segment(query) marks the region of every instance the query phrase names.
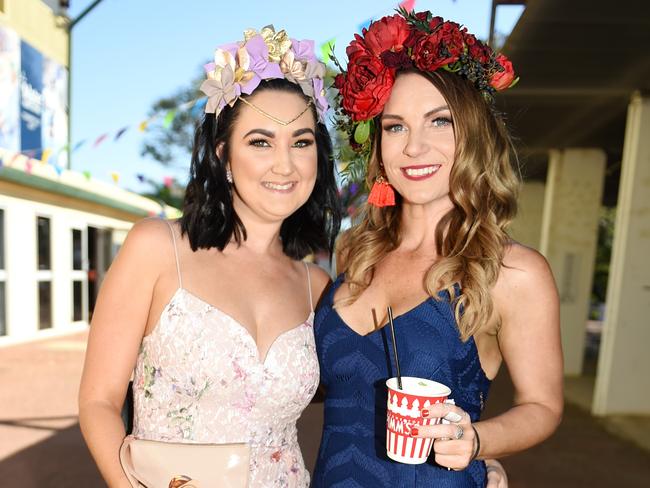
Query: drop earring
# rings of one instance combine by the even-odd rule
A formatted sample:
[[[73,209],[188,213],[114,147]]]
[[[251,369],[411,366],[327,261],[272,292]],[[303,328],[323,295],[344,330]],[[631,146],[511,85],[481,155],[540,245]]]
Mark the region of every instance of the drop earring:
[[[231,169],[227,169],[226,172],[226,179],[230,185],[231,184],[233,183],[233,176],[231,171],[229,170]]]
[[[383,166],[381,164],[379,173],[376,177],[367,200],[369,204],[379,208],[395,205],[395,193],[393,188],[387,180]]]

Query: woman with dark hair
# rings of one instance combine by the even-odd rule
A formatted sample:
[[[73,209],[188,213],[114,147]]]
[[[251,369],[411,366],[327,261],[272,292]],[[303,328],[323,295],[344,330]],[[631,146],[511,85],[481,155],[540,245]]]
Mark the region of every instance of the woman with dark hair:
[[[337,247],[339,276],[322,302],[314,324],[322,378],[326,390],[324,430],[313,483],[315,487],[344,486],[357,487],[484,486],[489,478],[483,459],[501,457],[526,449],[546,439],[558,426],[563,408],[558,296],[550,269],[542,255],[511,240],[506,229],[515,214],[519,180],[513,168],[514,151],[504,123],[491,104],[494,93],[516,83],[511,63],[469,34],[466,29],[426,12],[402,12],[375,22],[349,45],[347,71],[337,76],[335,83],[340,93],[339,128],[347,131],[372,188],[358,225],[344,234]],[[438,403],[418,411],[416,424],[408,429],[399,454],[387,455],[387,379],[397,375],[393,349],[398,349],[402,375],[436,381],[449,387],[455,404]],[[515,387],[515,406],[495,418],[479,421],[491,381],[504,360]],[[431,456],[424,464],[403,464],[393,458],[407,459],[411,450],[424,449],[422,438],[434,438]],[[388,305],[394,309],[395,344],[386,329]],[[429,420],[443,418],[448,422],[429,426]]]
[[[330,140],[322,119],[328,106],[322,94],[325,66],[315,59],[312,41],[296,41],[268,26],[259,33],[247,30],[245,41],[218,49],[201,89],[208,95],[205,117],[196,132],[183,215],[178,223],[152,219],[135,224],[105,278],[93,317],[80,393],[80,424],[88,446],[104,478],[111,487],[130,487],[117,456],[126,433],[119,415],[129,379],[133,372],[135,439],[201,444],[247,443],[250,447],[250,487],[306,487],[310,482],[297,441],[296,421],[318,387],[319,372],[312,328],[314,306],[330,279],[322,269],[299,261],[307,255],[322,250],[331,251],[340,224]]]

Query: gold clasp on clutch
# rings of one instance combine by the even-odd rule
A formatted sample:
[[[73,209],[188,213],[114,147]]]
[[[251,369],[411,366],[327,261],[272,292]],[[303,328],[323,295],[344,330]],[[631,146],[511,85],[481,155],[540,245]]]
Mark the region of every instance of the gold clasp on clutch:
[[[179,488],[184,487],[188,488],[191,486],[186,484],[192,481],[192,479],[191,478],[185,475],[178,475],[173,477],[170,481],[168,488]]]

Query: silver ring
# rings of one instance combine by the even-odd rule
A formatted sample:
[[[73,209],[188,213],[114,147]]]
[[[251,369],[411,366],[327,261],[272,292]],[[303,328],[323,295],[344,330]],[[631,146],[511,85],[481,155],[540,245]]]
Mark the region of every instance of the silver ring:
[[[456,424],[456,432],[454,436],[455,439],[458,440],[462,439],[462,438],[464,434],[464,430],[462,426],[458,424]]]

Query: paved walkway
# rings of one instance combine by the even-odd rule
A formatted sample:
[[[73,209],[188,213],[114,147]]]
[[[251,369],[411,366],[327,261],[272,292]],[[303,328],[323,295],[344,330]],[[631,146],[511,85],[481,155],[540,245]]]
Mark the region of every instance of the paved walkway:
[[[0,471],[0,485],[27,488],[71,488],[104,486],[82,440],[77,421],[76,398],[84,351],[85,333],[61,338],[51,339],[23,345],[0,348]],[[562,425],[550,440],[538,447],[503,460],[510,477],[510,486],[515,488],[558,487],[650,487],[650,453],[612,435],[596,420],[577,407],[568,405]],[[310,406],[300,421],[300,440],[308,467],[313,465],[319,441],[322,418],[322,404],[316,403]],[[487,408],[487,415],[506,409],[512,397],[512,390],[505,375],[501,375],[493,386]]]

